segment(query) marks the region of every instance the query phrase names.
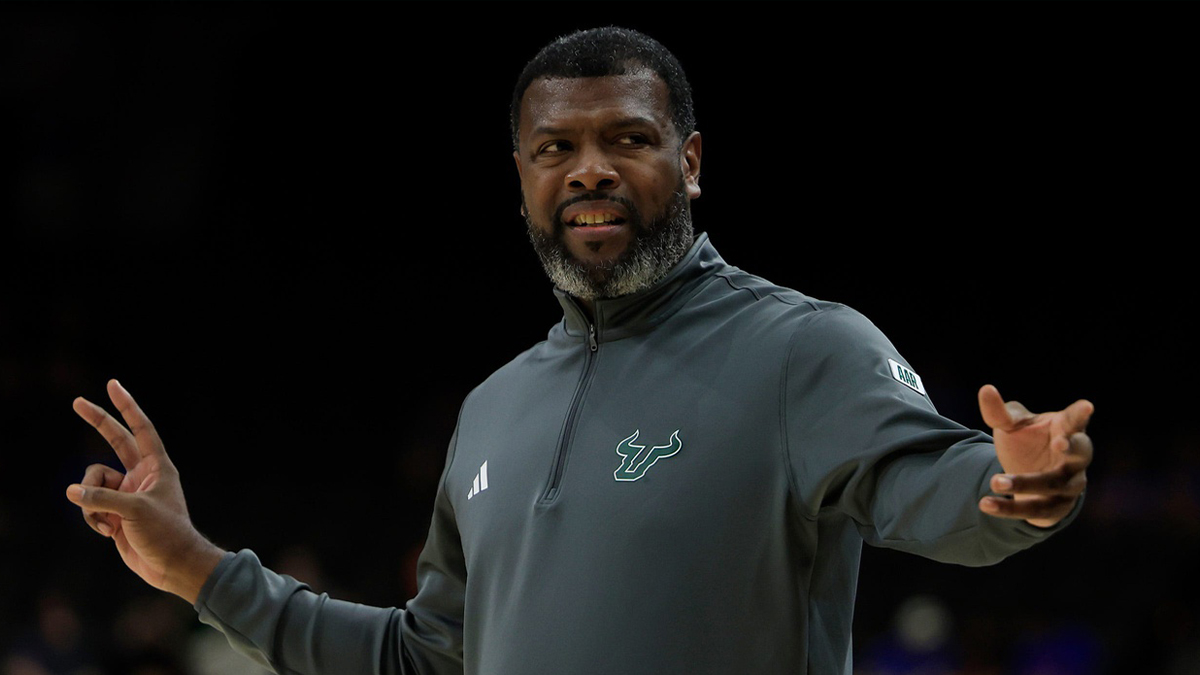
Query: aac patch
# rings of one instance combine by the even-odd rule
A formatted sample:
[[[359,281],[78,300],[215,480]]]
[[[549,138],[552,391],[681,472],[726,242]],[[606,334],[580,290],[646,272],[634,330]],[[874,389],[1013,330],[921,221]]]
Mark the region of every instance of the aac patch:
[[[920,378],[916,373],[894,360],[889,358],[888,361],[893,378],[924,396],[927,396]]]

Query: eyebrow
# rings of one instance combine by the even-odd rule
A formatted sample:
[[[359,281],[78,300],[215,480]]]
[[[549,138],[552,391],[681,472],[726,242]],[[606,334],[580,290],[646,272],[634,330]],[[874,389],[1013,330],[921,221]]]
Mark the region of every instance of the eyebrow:
[[[610,128],[623,128],[639,126],[646,126],[657,127],[658,123],[656,120],[640,116],[630,116],[632,117],[623,118],[610,125]]]
[[[650,118],[642,116],[632,116],[622,118],[605,126],[609,129],[618,129],[631,127],[644,126],[657,127],[657,122]],[[568,134],[573,130],[571,128],[542,125],[534,128],[531,133],[531,136],[547,135],[548,136],[560,136]]]

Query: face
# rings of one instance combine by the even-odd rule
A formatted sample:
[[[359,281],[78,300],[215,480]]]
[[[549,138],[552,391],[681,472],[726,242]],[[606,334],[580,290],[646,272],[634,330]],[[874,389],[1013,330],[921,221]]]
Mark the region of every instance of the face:
[[[525,92],[522,102],[516,161],[522,188],[522,207],[535,248],[555,285],[584,300],[629,294],[649,286],[666,274],[692,245],[689,200],[699,196],[700,135],[695,132],[681,144],[669,115],[667,86],[651,71],[636,71],[630,74],[592,78],[536,79]]]

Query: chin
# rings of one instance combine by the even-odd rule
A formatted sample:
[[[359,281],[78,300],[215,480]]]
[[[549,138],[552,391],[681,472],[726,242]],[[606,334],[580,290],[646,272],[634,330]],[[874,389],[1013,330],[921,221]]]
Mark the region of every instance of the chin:
[[[608,272],[615,268],[622,259],[625,249],[623,249],[615,253],[607,255],[597,255],[591,252],[581,255],[573,252],[572,257],[576,263],[590,272],[597,271]]]

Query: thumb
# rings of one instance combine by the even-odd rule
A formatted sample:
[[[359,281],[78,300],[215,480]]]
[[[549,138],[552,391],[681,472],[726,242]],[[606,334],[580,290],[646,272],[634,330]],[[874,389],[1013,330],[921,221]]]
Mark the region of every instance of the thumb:
[[[993,385],[988,384],[981,388],[978,395],[981,414],[986,424],[994,430],[1003,431],[1012,431],[1036,417],[1023,405],[1016,401],[1005,401]]]
[[[114,513],[123,517],[132,516],[136,506],[137,496],[107,488],[95,486],[83,486],[76,483],[68,487],[66,494],[69,501],[90,511],[105,513]]]
[[[1007,429],[1013,425],[1014,421],[1001,396],[995,386],[988,384],[982,387],[977,395],[981,414],[985,423],[993,429]]]

